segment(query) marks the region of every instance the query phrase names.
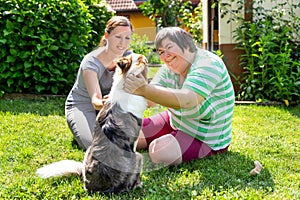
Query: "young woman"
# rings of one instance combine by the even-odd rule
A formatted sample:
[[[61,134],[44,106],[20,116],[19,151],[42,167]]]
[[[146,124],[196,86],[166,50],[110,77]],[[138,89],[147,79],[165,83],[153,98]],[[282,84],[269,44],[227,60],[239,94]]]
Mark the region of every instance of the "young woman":
[[[232,118],[234,106],[234,92],[232,83],[225,65],[219,57],[207,51],[197,48],[193,41],[192,36],[181,28],[175,27],[168,27],[159,31],[155,40],[155,44],[161,60],[166,64],[159,70],[149,85],[142,76],[130,76],[125,80],[124,88],[128,92],[140,95],[155,103],[162,105],[168,108],[166,111],[150,118],[144,119],[142,131],[138,143],[138,148],[148,148],[150,157],[154,163],[158,163],[162,162],[168,165],[172,165],[212,155],[226,152],[230,144],[232,137]]]
[[[112,79],[115,69],[113,62],[115,59],[121,57],[129,48],[132,32],[132,26],[129,20],[126,17],[118,16],[113,17],[107,22],[105,31],[100,47],[87,54],[82,61],[78,72],[76,80],[66,100],[65,107],[65,113],[68,125],[76,140],[81,148],[86,149],[91,145],[93,130],[96,118],[96,110],[100,110],[102,107],[104,102],[104,98],[110,91],[113,79]]]

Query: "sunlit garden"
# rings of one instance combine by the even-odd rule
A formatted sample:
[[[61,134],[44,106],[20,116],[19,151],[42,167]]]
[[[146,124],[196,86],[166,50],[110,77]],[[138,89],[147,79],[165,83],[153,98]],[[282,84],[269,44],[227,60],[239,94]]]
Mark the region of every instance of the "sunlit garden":
[[[83,160],[84,152],[78,148],[67,126],[64,115],[64,98],[34,97],[25,97],[14,99],[0,99],[0,106],[0,147],[1,163],[0,198],[5,199],[271,199],[300,199],[299,184],[300,154],[299,150],[300,130],[300,107],[289,108],[282,106],[236,105],[233,121],[233,141],[227,154],[215,156],[172,167],[149,167],[146,162],[142,176],[143,186],[128,193],[109,195],[103,193],[90,195],[84,191],[80,176],[61,177],[49,179],[40,179],[35,173],[36,169],[46,164],[64,159],[71,159],[79,161]],[[257,176],[250,176],[250,172],[254,167],[254,160],[259,160],[263,167],[262,171]],[[162,107],[156,107],[145,112],[145,116],[160,112]],[[143,155],[147,156],[147,152],[143,151]]]
[[[85,152],[79,148],[67,124],[65,116],[65,105],[66,97],[76,77],[78,68],[84,55],[98,45],[99,39],[103,35],[106,21],[115,14],[106,8],[101,0],[86,1],[74,0],[63,1],[53,0],[42,1],[36,0],[0,0],[0,158],[0,199],[143,199],[279,199],[300,199],[300,69],[299,16],[297,12],[300,8],[300,1],[276,3],[270,10],[264,7],[265,0],[256,0],[252,10],[258,17],[249,22],[238,15],[245,2],[240,0],[224,1],[219,2],[220,15],[232,22],[239,24],[233,34],[237,49],[242,51],[239,68],[243,71],[238,77],[230,71],[232,66],[227,66],[236,88],[236,100],[233,118],[233,139],[227,153],[168,167],[151,163],[146,149],[139,152],[145,157],[141,178],[143,183],[142,187],[121,194],[88,193],[84,190],[81,177],[73,175],[46,179],[39,178],[34,172],[40,167],[63,159],[82,161]],[[202,4],[193,7],[189,2],[175,1],[151,1],[139,7],[146,16],[154,20],[161,29],[166,24],[184,27],[196,38],[195,42],[201,46],[202,38],[201,34]],[[133,33],[130,47],[134,52],[144,54],[149,62],[148,77],[150,81],[162,64],[153,44],[146,38]],[[160,105],[146,110],[143,117],[151,116],[166,109]],[[256,161],[260,161],[262,168],[257,175],[250,175]],[[217,50],[213,52],[225,59],[223,53]],[[170,17],[164,17],[168,12]],[[233,3],[237,8],[232,8]]]

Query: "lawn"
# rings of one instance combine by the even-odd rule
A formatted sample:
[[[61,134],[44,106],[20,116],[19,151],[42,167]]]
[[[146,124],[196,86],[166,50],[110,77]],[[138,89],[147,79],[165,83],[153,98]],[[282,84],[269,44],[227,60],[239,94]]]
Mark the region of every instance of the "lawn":
[[[90,195],[84,191],[80,178],[76,176],[52,178],[47,180],[41,179],[35,175],[35,170],[46,164],[63,159],[72,159],[81,161],[85,153],[77,147],[65,121],[64,114],[64,98],[43,98],[30,99],[0,99],[0,155],[1,159],[0,170],[0,199],[152,199],[281,199],[300,199],[300,107],[293,108],[249,105],[236,105],[233,122],[233,141],[227,154],[215,156],[172,167],[153,166],[147,160],[147,151],[141,152],[145,157],[145,166],[142,176],[143,186],[128,193],[110,195],[104,194],[94,194]],[[250,170],[254,167],[253,162],[256,160],[260,161],[264,168],[258,176],[249,176]],[[146,117],[160,111],[160,106],[145,112]]]

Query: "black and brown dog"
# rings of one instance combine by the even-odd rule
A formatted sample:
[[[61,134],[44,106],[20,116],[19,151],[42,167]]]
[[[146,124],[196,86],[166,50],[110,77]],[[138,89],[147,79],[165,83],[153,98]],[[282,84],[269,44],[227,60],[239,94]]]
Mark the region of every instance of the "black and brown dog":
[[[127,93],[123,89],[123,84],[125,79],[128,74],[143,74],[146,79],[147,73],[147,60],[143,55],[137,54],[133,54],[126,57],[123,57],[116,61],[117,66],[111,91],[109,97],[104,106],[97,115],[96,123],[94,131],[92,144],[86,152],[83,162],[78,162],[71,160],[64,160],[47,165],[37,170],[36,173],[43,178],[47,178],[57,176],[64,176],[70,174],[77,174],[82,175],[85,189],[90,192],[98,192],[115,193],[129,191],[136,187],[141,185],[141,181],[140,176],[142,168],[143,158],[136,150],[137,139],[142,125],[142,121],[143,113],[146,108],[146,100],[142,97]]]

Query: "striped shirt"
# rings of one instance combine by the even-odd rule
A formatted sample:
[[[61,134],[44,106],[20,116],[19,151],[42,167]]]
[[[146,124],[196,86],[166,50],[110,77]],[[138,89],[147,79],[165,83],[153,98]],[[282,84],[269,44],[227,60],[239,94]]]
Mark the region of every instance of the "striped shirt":
[[[162,66],[155,76],[151,84],[159,85],[168,88],[172,88],[176,89],[185,88],[192,90],[206,99],[200,104],[194,107],[186,109],[176,109],[168,108],[171,125],[174,129],[183,131],[191,136],[204,142],[214,150],[222,149],[226,147],[230,144],[232,137],[232,119],[234,107],[234,91],[232,83],[226,67],[222,60],[216,55],[206,50],[198,49],[196,57],[189,70],[183,85],[179,85],[179,75],[173,72],[165,66]]]

